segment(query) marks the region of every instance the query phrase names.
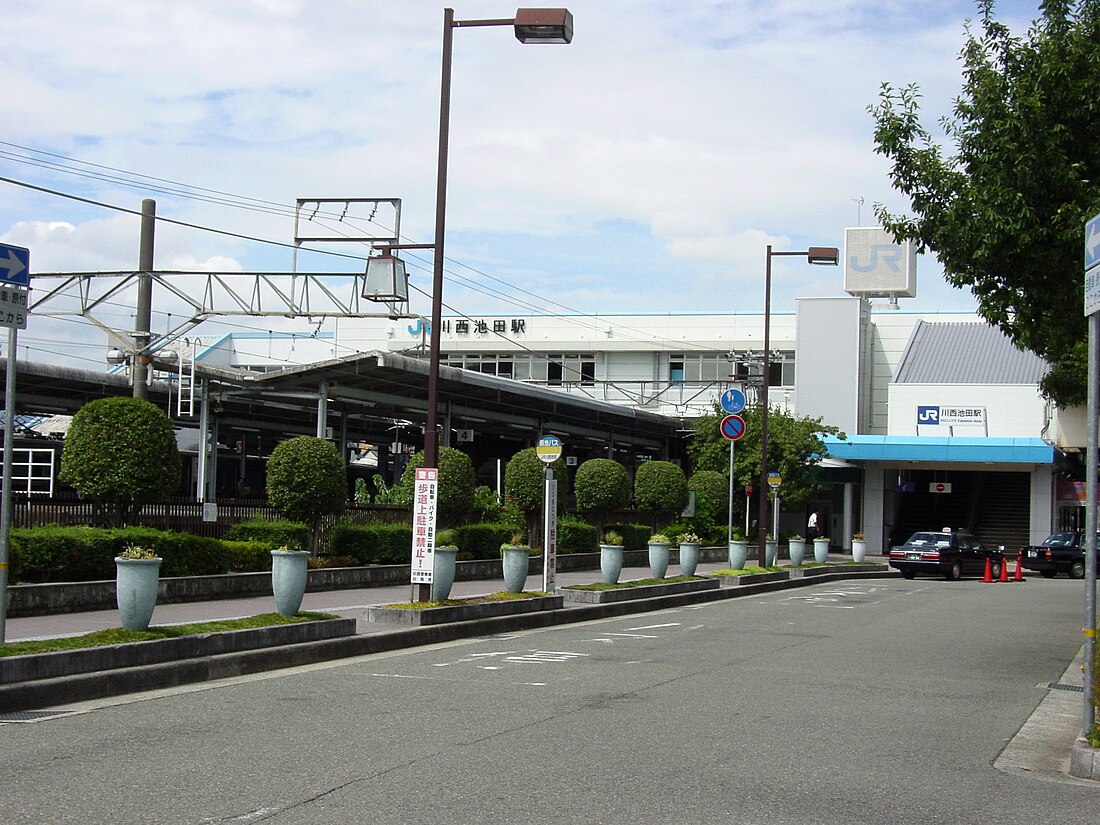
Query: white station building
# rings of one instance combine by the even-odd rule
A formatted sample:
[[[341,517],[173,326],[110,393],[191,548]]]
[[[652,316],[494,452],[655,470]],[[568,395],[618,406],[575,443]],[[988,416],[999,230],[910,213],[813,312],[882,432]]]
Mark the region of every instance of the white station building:
[[[1013,346],[1000,332],[972,313],[906,312],[897,300],[916,294],[912,250],[894,245],[882,230],[848,230],[845,266],[846,297],[798,298],[793,311],[772,311],[769,322],[772,357],[768,403],[803,417],[818,417],[846,433],[846,440],[828,438],[821,497],[797,512],[781,512],[781,533],[803,532],[807,510],[821,510],[834,547],[848,549],[853,531],[864,532],[870,552],[882,552],[920,528],[968,527],[985,543],[1013,548],[1042,540],[1051,529],[1082,529],[1084,495],[1078,458],[1085,445],[1084,409],[1061,411],[1041,397],[1037,387],[1047,368],[1042,360]],[[763,313],[730,313],[444,316],[441,332],[441,364],[679,419],[686,429],[694,418],[709,411],[734,380],[759,373],[764,334]],[[341,319],[332,334],[310,337],[266,337],[262,347],[247,335],[232,335],[212,344],[199,356],[201,364],[261,371],[283,368],[288,360],[304,362],[378,350],[427,358],[428,328],[425,320]]]

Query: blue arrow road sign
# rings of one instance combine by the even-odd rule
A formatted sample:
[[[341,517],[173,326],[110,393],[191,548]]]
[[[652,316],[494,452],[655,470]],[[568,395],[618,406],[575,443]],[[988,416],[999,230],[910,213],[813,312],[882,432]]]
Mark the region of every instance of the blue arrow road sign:
[[[1088,270],[1100,263],[1100,215],[1096,215],[1085,224],[1084,269]]]
[[[745,429],[745,422],[740,416],[732,414],[724,417],[720,424],[720,430],[723,437],[732,441],[738,440],[744,435]]]
[[[30,253],[28,249],[4,244],[0,244],[0,281],[10,284],[29,286],[29,264]]]
[[[741,412],[744,408],[746,404],[746,398],[744,394],[740,389],[732,388],[723,393],[720,400],[722,408],[726,413],[733,414]]]

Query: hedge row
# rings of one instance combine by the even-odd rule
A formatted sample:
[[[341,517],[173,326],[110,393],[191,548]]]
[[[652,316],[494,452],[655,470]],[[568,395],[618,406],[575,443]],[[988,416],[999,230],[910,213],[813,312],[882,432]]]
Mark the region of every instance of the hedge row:
[[[605,534],[612,531],[622,535],[624,550],[647,550],[649,537],[654,533],[648,525],[619,523],[605,525]]]
[[[37,528],[20,528],[11,530],[10,569],[12,582],[39,583],[63,581],[87,581],[113,579],[115,575],[114,557],[129,545],[138,545],[154,550],[163,560],[159,575],[166,577],[209,575],[230,572],[250,572],[270,569],[270,545],[258,542],[230,541],[139,527],[111,529],[80,526],[46,526]]]

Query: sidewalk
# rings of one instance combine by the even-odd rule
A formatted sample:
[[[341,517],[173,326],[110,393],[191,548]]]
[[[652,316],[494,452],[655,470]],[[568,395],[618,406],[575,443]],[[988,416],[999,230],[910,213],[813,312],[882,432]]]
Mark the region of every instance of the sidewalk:
[[[376,634],[399,630],[400,626],[364,621],[365,608],[372,605],[408,602],[411,597],[411,584],[305,593],[301,610],[324,612],[357,619],[357,634]],[[8,619],[6,625],[6,642],[74,635],[120,627],[117,609]],[[180,624],[250,616],[274,611],[273,596],[158,605],[154,612],[152,625]],[[451,598],[465,598],[503,590],[503,578],[483,580],[455,581],[451,593]],[[600,580],[599,569],[557,573],[557,585],[589,584]],[[649,567],[623,567],[620,582],[651,577]],[[524,590],[542,590],[542,573],[528,577]],[[697,572],[703,573],[728,567],[727,562],[700,563]],[[678,575],[678,568],[673,564],[666,575]],[[850,557],[837,555],[831,561],[850,561]],[[581,606],[567,602],[566,610]],[[868,557],[869,562],[883,559]]]

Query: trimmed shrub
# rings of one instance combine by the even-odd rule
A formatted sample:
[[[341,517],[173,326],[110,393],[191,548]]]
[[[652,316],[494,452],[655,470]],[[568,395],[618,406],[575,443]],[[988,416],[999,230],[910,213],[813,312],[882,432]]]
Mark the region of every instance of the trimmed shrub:
[[[626,507],[630,500],[631,488],[629,476],[622,464],[611,459],[596,458],[586,461],[578,468],[574,482],[574,488],[577,510],[593,513],[601,523],[606,514]]]
[[[413,535],[411,525],[358,525],[343,521],[333,527],[330,543],[329,555],[354,557],[360,564],[406,564],[411,562],[412,544]]]
[[[688,486],[686,477],[682,469],[672,462],[651,460],[643,463],[636,469],[634,484],[634,506],[639,509],[653,511],[663,516],[671,516],[682,512],[688,500]]]
[[[439,477],[437,508],[437,528],[450,527],[469,521],[474,511],[474,500],[476,485],[476,476],[470,456],[457,449],[440,446],[438,451]],[[410,458],[402,476],[401,487],[408,492],[408,501],[412,500],[416,470],[424,466],[424,451],[419,451]]]
[[[270,568],[269,545],[253,542],[231,542],[188,534],[140,527],[110,528],[48,526],[12,530],[12,581],[34,583],[66,581],[112,580],[116,573],[114,558],[129,544],[139,545],[150,549],[163,559],[160,575],[164,577],[210,575],[232,572],[251,572]]]
[[[288,519],[305,522],[311,526],[309,548],[315,554],[320,519],[324,516],[342,512],[346,506],[347,492],[347,470],[344,460],[331,442],[312,436],[298,436],[279,443],[272,452],[267,464],[267,493],[269,502]]]
[[[647,549],[649,536],[653,534],[652,529],[647,525],[623,523],[615,523],[605,525],[605,532],[612,531],[622,535],[624,550],[642,550]]]
[[[571,553],[598,552],[599,533],[597,528],[575,517],[567,516],[560,518],[558,522],[558,548],[560,553]]]
[[[236,523],[228,527],[224,532],[225,541],[244,542],[259,542],[270,545],[270,549],[282,546],[294,546],[304,548],[309,545],[309,527],[305,523],[281,519],[272,520],[257,518]]]
[[[176,491],[180,483],[182,470],[172,422],[160,408],[144,399],[116,396],[94,400],[82,406],[73,419],[64,441],[59,479],[92,498],[104,523],[119,527],[132,521],[145,503],[160,500]]]
[[[475,559],[493,559],[500,557],[500,546],[505,543],[510,542],[516,531],[511,526],[500,523],[467,524],[453,529],[455,543],[460,549],[466,558]]]
[[[507,502],[514,504],[527,514],[533,513],[538,514],[542,512],[544,475],[547,465],[538,458],[535,448],[526,448],[514,454],[508,462],[505,471],[505,498]],[[569,480],[568,469],[564,459],[560,457],[550,465],[558,484],[558,511],[563,513],[569,496]]]

